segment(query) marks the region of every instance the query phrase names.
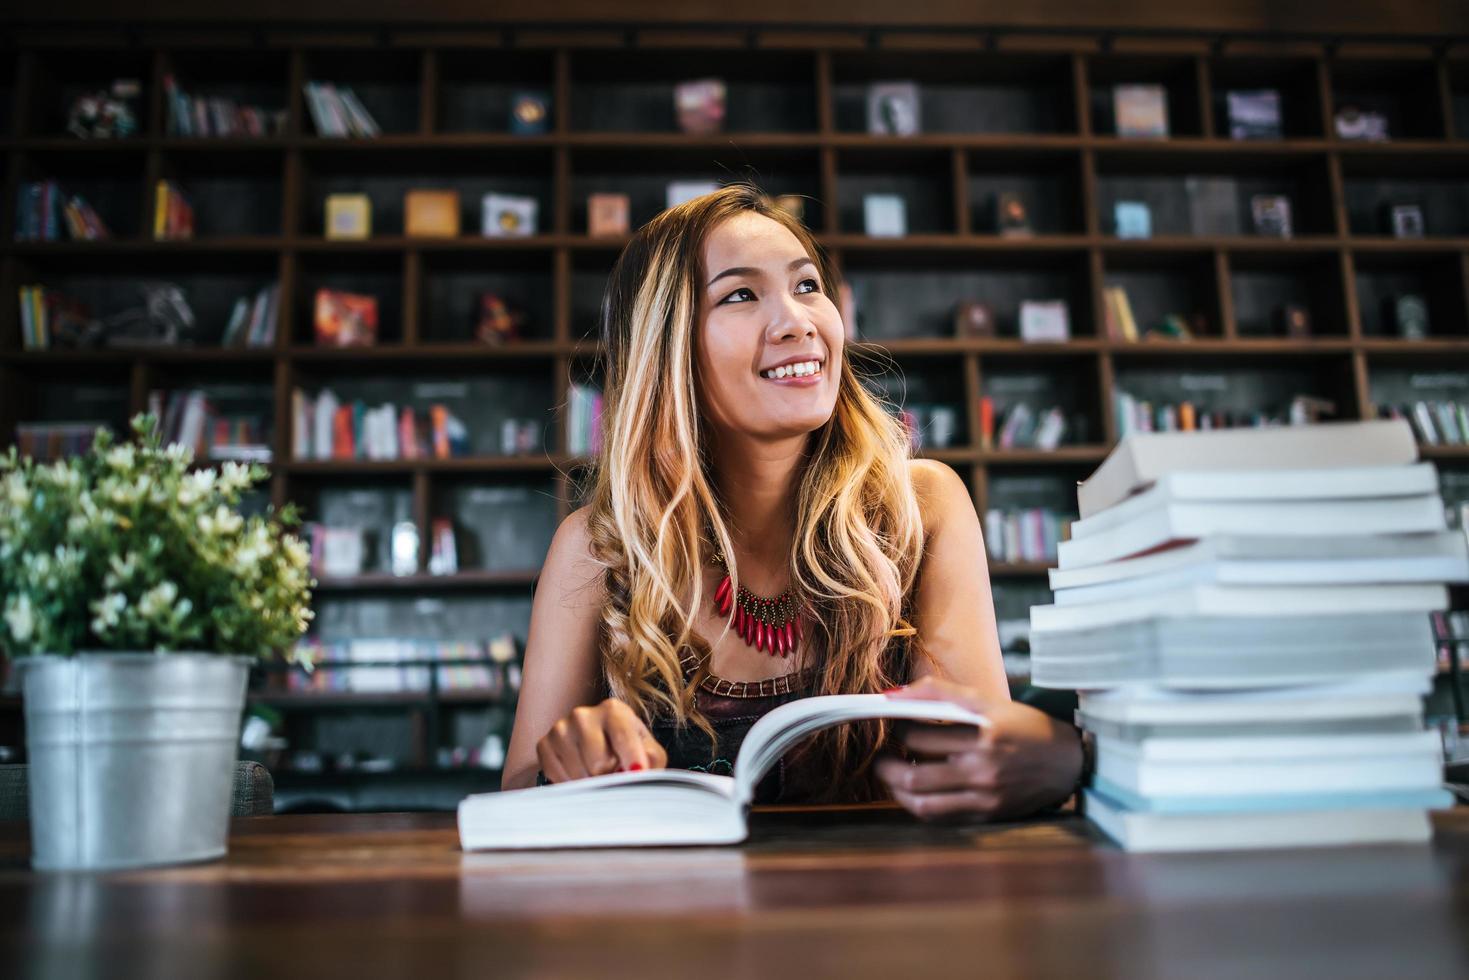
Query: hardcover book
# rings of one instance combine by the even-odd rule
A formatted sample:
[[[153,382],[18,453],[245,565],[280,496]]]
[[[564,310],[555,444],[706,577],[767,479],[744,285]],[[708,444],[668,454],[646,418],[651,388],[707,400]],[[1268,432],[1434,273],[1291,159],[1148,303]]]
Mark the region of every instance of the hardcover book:
[[[881,135],[915,135],[921,131],[921,118],[919,88],[914,81],[890,81],[870,84],[867,94],[868,132]]]
[[[482,234],[487,237],[514,237],[535,235],[537,231],[538,203],[535,197],[490,193],[484,195],[482,201]]]
[[[331,194],[326,197],[324,226],[326,238],[332,240],[367,239],[371,234],[371,217],[372,209],[370,200],[366,194]]]
[[[1123,137],[1165,137],[1169,136],[1167,93],[1163,86],[1154,84],[1115,85],[1113,91],[1116,135]]]
[[[456,190],[434,189],[409,190],[405,195],[404,212],[405,235],[410,236],[435,237],[454,237],[460,234],[459,194]]]
[[[594,237],[606,236],[610,237],[626,235],[629,231],[630,200],[628,194],[616,193],[594,193],[588,196],[587,208],[588,234]]]
[[[726,111],[726,86],[722,79],[701,79],[679,83],[675,88],[675,112],[680,129],[685,133],[693,135],[707,135],[719,132],[723,129]]]
[[[757,785],[787,751],[812,734],[835,725],[870,719],[906,719],[986,727],[988,718],[947,702],[896,700],[877,694],[810,696],[776,708],[755,722],[741,745],[732,776],[673,769],[620,772],[540,787],[472,795],[458,805],[458,824],[463,850],[624,846],[653,846],[736,843],[747,838],[747,815]]]
[[[314,316],[315,339],[319,345],[340,347],[357,346],[369,346],[376,343],[378,324],[377,297],[321,288],[315,293]]]
[[[1229,91],[1226,95],[1230,137],[1237,140],[1256,139],[1279,139],[1281,135],[1281,104],[1279,91],[1270,89],[1263,90]]]

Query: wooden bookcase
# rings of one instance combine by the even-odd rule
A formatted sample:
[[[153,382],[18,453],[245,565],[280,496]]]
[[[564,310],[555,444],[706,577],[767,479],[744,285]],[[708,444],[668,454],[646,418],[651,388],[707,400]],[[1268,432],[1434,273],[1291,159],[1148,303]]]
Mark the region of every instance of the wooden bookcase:
[[[1268,378],[1333,399],[1342,417],[1364,417],[1418,371],[1469,379],[1469,46],[1069,33],[923,33],[828,29],[815,34],[756,26],[734,31],[555,29],[313,31],[143,28],[109,45],[106,35],[32,34],[0,51],[0,231],[0,445],[13,439],[16,422],[66,417],[86,396],[115,423],[144,408],[150,390],[200,384],[253,385],[266,393],[274,419],[271,501],[312,503],[335,488],[387,488],[406,497],[425,544],[436,509],[462,487],[534,485],[558,520],[573,508],[578,459],[564,452],[567,384],[593,370],[599,290],[623,242],[586,235],[586,195],[604,189],[629,193],[635,227],[658,211],[668,179],[753,177],[771,192],[807,195],[807,221],[859,293],[862,336],[904,373],[910,392],[958,409],[960,444],[931,452],[965,477],[979,512],[1081,480],[1117,440],[1116,389],[1205,376],[1213,390],[1248,393]],[[295,387],[451,378],[530,384],[546,421],[543,453],[397,462],[295,460],[290,443],[290,398]],[[277,279],[284,295],[273,350],[22,351],[16,292],[25,282],[78,286],[105,305],[139,277],[178,281],[216,332],[235,296]],[[451,577],[429,576],[424,574],[323,582],[319,602],[502,601],[510,619],[527,614],[535,567],[481,567]],[[979,398],[1025,384],[1051,385],[1088,420],[1085,439],[1054,451],[981,449]],[[162,79],[172,72],[187,88],[286,109],[286,134],[262,140],[166,137]],[[18,186],[51,176],[87,195],[114,227],[109,242],[15,242]],[[377,348],[332,351],[312,345],[309,296],[318,283],[377,291],[386,316]],[[1297,233],[1285,240],[1252,235],[1248,220],[1198,235],[1184,225],[1197,180],[1212,180],[1246,202],[1252,192],[1290,195]],[[142,132],[131,140],[83,141],[63,133],[69,96],[121,76],[143,79]],[[1105,335],[1103,288],[1126,284],[1136,306],[1180,305],[1201,316],[1205,335],[1186,342],[1120,342]],[[309,78],[350,83],[385,130],[376,140],[316,137],[301,92]],[[506,289],[533,313],[527,341],[498,349],[468,342],[468,314],[454,300],[477,287]],[[467,235],[446,242],[402,236],[401,192],[416,185],[460,188]],[[910,137],[869,136],[864,120],[867,84],[911,78],[923,89],[924,134]],[[1113,135],[1111,88],[1125,82],[1161,83],[1169,93],[1170,138],[1137,140]],[[671,107],[675,82],[712,75],[729,83],[728,132],[704,138],[678,133]],[[1224,92],[1266,86],[1282,92],[1285,138],[1254,142],[1229,139]],[[479,238],[477,195],[492,188],[539,197],[540,234],[522,239]],[[200,230],[191,242],[154,242],[148,235],[157,179],[174,177],[194,195]],[[1068,299],[1073,340],[1041,346],[1014,338],[1015,307],[1026,297]],[[323,238],[324,195],[349,188],[374,198],[374,237],[361,243]],[[1382,323],[1382,298],[1406,288],[1430,297],[1431,338],[1399,341]],[[878,191],[905,195],[911,234],[898,240],[862,234],[861,196]],[[1395,138],[1378,144],[1335,138],[1333,108],[1346,98],[1387,113]],[[512,93],[527,87],[551,93],[551,130],[543,136],[510,136],[505,115]],[[948,319],[961,297],[993,302],[1005,337],[955,340]],[[1388,238],[1376,217],[1382,203],[1407,197],[1423,202],[1428,234],[1418,241]],[[1002,189],[1024,195],[1036,230],[1028,239],[993,232],[992,199]],[[1156,235],[1140,242],[1113,235],[1112,202],[1140,197],[1152,203]],[[1311,309],[1313,338],[1293,341],[1273,334],[1270,308],[1288,300]],[[1044,565],[993,564],[996,589],[1044,590]],[[1424,447],[1443,469],[1469,468],[1469,447]]]

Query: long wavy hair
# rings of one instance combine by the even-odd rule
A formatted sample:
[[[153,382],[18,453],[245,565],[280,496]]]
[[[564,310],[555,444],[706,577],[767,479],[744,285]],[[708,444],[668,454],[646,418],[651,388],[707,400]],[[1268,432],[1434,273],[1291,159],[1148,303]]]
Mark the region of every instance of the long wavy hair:
[[[590,474],[588,525],[593,555],[603,568],[606,593],[599,636],[606,691],[637,709],[647,722],[661,716],[714,733],[695,705],[695,691],[709,672],[710,644],[693,630],[706,599],[701,570],[716,548],[726,557],[735,588],[740,580],[725,511],[711,463],[710,428],[703,417],[696,358],[704,245],[712,229],[740,212],[758,213],[788,228],[817,266],[822,287],[835,302],[839,280],[828,258],[805,227],[751,184],[737,183],[665,211],[637,231],[615,264],[604,295],[601,324],[604,382],[603,449]],[[903,683],[920,648],[907,621],[925,537],[908,466],[909,443],[898,421],[842,359],[833,415],[809,437],[807,456],[797,479],[796,530],[788,561],[793,592],[809,613],[801,668],[814,670],[816,694],[871,693]],[[869,799],[881,793],[869,767],[888,736],[887,726],[878,722],[828,729],[797,750],[822,756],[833,777],[827,799]],[[685,680],[684,660],[698,661],[691,681]]]

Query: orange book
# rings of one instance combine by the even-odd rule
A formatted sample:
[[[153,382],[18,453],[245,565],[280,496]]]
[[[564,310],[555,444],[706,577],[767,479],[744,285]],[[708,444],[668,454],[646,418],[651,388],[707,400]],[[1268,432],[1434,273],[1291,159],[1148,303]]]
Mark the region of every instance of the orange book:
[[[405,234],[409,236],[454,237],[460,235],[460,208],[459,195],[456,190],[437,190],[421,189],[408,191],[405,196],[404,214]]]
[[[356,294],[319,287],[315,294],[314,315],[314,330],[316,342],[321,345],[342,347],[355,346],[370,346],[376,342],[378,325],[378,309],[376,296]]]
[[[351,405],[344,405],[338,408],[333,418],[333,447],[332,457],[338,459],[350,459],[355,458],[354,424],[353,411]]]
[[[406,407],[401,410],[399,421],[399,457],[405,459],[413,459],[418,458],[418,449],[416,427],[414,412],[411,407]]]
[[[1179,428],[1183,431],[1191,431],[1196,429],[1196,411],[1191,402],[1184,401],[1179,408]]]
[[[995,416],[993,399],[988,395],[981,398],[980,411],[981,448],[987,450],[993,448],[993,441],[995,422]]]
[[[445,459],[449,458],[451,454],[447,429],[447,409],[442,404],[434,404],[430,411],[431,416],[432,434],[434,454],[436,458]]]

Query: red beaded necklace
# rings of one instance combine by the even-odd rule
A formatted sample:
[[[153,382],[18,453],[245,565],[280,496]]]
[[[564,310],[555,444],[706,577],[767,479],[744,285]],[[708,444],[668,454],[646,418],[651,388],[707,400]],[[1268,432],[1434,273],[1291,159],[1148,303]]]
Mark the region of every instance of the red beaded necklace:
[[[742,586],[735,592],[723,555],[716,555],[715,560],[726,570],[712,597],[719,615],[730,617],[729,624],[747,644],[773,656],[788,657],[804,634],[796,600],[788,590],[772,598],[758,596]]]

